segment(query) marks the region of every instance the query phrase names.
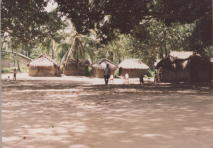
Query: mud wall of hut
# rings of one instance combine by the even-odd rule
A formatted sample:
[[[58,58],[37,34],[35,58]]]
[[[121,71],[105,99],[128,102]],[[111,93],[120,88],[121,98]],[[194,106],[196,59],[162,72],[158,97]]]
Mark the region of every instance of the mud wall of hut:
[[[88,66],[83,65],[71,64],[67,64],[65,67],[64,65],[63,72],[66,76],[67,75],[82,76],[84,76],[88,74]]]
[[[40,77],[39,76],[45,77],[54,76],[59,76],[60,74],[59,67],[55,66],[49,67],[51,66],[47,67],[39,66],[33,67],[35,66],[30,66],[29,69],[29,75],[32,76],[36,77],[36,76]]]
[[[124,77],[126,73],[127,74],[129,75],[129,78],[138,78],[142,75],[141,74],[145,75],[147,71],[148,70],[134,69],[128,69],[120,68],[119,71],[119,75]]]
[[[157,81],[166,82],[182,82],[180,81],[186,82],[190,81],[190,71],[188,70],[179,71],[175,71],[169,70],[165,68],[160,68],[157,73],[158,74],[157,79]]]
[[[98,78],[103,78],[104,76],[104,70],[102,69],[93,68],[92,72],[93,70],[93,75]],[[111,74],[114,75],[115,70],[111,70]]]
[[[206,82],[211,80],[212,70],[210,62],[206,59],[201,57],[196,56],[188,59],[187,65],[185,69],[177,69],[179,68],[170,69],[166,67],[161,67],[157,70],[156,77],[157,81],[164,82]]]

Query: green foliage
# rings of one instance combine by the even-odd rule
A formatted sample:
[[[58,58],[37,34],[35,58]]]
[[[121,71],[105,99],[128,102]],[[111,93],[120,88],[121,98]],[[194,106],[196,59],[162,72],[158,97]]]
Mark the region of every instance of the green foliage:
[[[195,20],[199,20],[206,17],[211,16],[212,11],[211,10],[212,3],[211,0],[168,0],[155,0],[156,2],[155,8],[153,11],[157,14],[157,18],[158,18],[165,21],[167,25],[175,22],[187,23],[191,23],[195,21]]]
[[[62,44],[58,44],[56,52],[57,57],[56,58],[59,63],[63,57],[64,56],[71,46],[70,44],[66,43],[60,43]]]
[[[99,44],[98,42],[94,40],[89,37],[82,37],[81,40],[82,48],[83,46],[85,54],[83,58],[84,59],[88,59],[93,62],[96,60],[97,60],[96,57],[97,56],[96,51],[99,45]]]
[[[168,0],[154,0],[150,1],[144,0],[121,0],[123,1],[115,0],[103,0],[105,1],[97,0],[83,0],[79,1],[73,0],[57,0],[59,7],[59,9],[71,19],[75,26],[77,32],[82,33],[87,33],[89,29],[96,29],[97,32],[102,40],[103,41],[111,40],[115,38],[115,33],[114,35],[113,30],[118,29],[122,33],[130,33],[136,29],[135,26],[137,26],[144,20],[149,20],[150,18],[154,18],[163,22],[168,26],[172,25],[174,23],[183,23],[190,24],[196,22],[201,22],[197,24],[199,30],[210,30],[204,33],[204,36],[198,37],[203,42],[208,42],[212,39],[206,36],[211,36],[211,23],[201,23],[204,19],[206,21],[212,19],[206,19],[211,17],[211,0],[174,0],[176,1]],[[196,35],[192,37],[196,39]],[[208,26],[208,29],[205,27]],[[204,45],[207,43],[203,43]],[[165,28],[165,26],[162,27]]]
[[[208,57],[212,58],[213,56],[213,46],[209,46],[205,48],[205,52],[204,55],[206,55]]]
[[[111,60],[116,64],[126,58],[140,58],[152,68],[157,57],[161,58],[166,55],[172,50],[194,50],[205,55],[212,56],[212,31],[211,0],[178,0],[174,1],[170,0],[121,0],[56,0],[58,7],[54,11],[50,12],[45,11],[48,1],[44,0],[3,0],[1,12],[2,16],[1,24],[2,26],[2,38],[3,42],[2,49],[9,50],[15,50],[32,58],[34,58],[44,53],[49,54],[53,58],[60,62],[65,54],[71,49],[70,56],[75,59],[89,59],[93,62],[101,58],[107,58]],[[66,25],[64,19],[65,15],[73,24],[76,35],[71,34],[64,32]]]
[[[93,38],[95,38],[94,34],[91,33],[91,35],[85,36],[86,35],[77,34],[73,36],[72,36],[70,45],[69,43],[68,45],[68,49],[64,55],[61,60],[61,64],[62,63],[66,62],[65,63],[70,59],[74,59],[78,61],[79,60],[89,60],[93,62],[95,59],[96,61],[96,56],[97,56],[95,52],[99,45],[99,43],[98,41]]]
[[[40,48],[42,43],[42,48],[49,49],[49,40],[54,40],[58,41],[62,37],[58,35],[58,30],[62,29],[66,26],[62,21],[57,9],[49,13],[44,10],[47,4],[47,1],[41,0],[26,0],[22,1],[18,0],[11,1],[3,0],[1,5],[2,7],[1,12],[2,16],[1,21],[1,26],[2,36],[1,40],[5,41],[10,42],[11,45],[9,50],[17,50],[15,51],[21,50],[26,56],[31,56],[32,52],[32,49],[38,49],[38,45]]]
[[[192,29],[193,31],[194,24],[188,24],[184,25],[178,24],[171,24],[170,26],[166,26],[163,22],[155,20],[156,19],[150,19],[152,20],[145,21],[136,27],[135,31],[130,34],[125,34],[115,33],[117,38],[111,41],[105,46],[104,50],[100,50],[98,55],[100,55],[102,59],[103,57],[107,58],[111,60],[115,63],[120,63],[123,59],[130,58],[137,58],[141,59],[152,68],[154,68],[154,64],[157,58],[161,58],[172,50],[180,51],[181,50],[188,50],[189,46],[186,40],[191,35]]]
[[[192,49],[197,52],[201,54],[205,54],[205,48],[206,48],[211,45],[212,45],[212,21],[211,17],[209,18],[204,18],[196,22],[196,26],[194,30],[193,29],[192,34],[188,39],[189,41],[190,49]]]
[[[153,19],[143,23],[142,26],[145,26],[145,29],[148,35],[147,36],[145,43],[147,45],[144,47],[154,51],[146,51],[146,49],[142,48],[149,55],[156,54],[152,56],[160,55],[160,59],[161,58],[165,55],[168,55],[169,52],[173,50],[178,50],[176,51],[184,50],[188,50],[189,46],[187,41],[186,43],[186,39],[190,36],[194,26],[194,24],[187,24],[183,25],[179,24],[171,24],[170,26],[166,26],[163,22]]]
[[[118,29],[123,33],[127,33],[131,31],[131,29],[133,29],[135,25],[139,23],[147,13],[148,9],[147,4],[148,6],[149,1],[145,0],[121,0],[123,1],[117,0],[89,0],[91,1],[85,0],[78,1],[74,0],[56,0],[57,4],[58,2],[59,9],[71,19],[78,33],[79,33],[83,34],[88,33],[89,29],[96,29],[99,34],[102,41],[113,39],[113,31],[114,29]]]
[[[208,46],[212,44],[212,1],[210,0],[173,0],[155,0],[157,4],[155,9],[154,10],[157,15],[156,19],[157,18],[163,21],[168,25],[170,25],[173,23],[181,23],[183,24],[196,23],[195,29],[194,30],[190,38],[189,39],[190,45],[190,49],[199,52],[200,54],[204,54],[205,53],[204,49]]]
[[[3,73],[9,73],[13,72],[13,69],[15,68],[2,68],[1,71]]]
[[[17,70],[17,67],[9,67],[11,68],[2,68],[1,72],[4,73],[13,73],[13,70],[16,68]],[[27,72],[28,70],[29,69],[25,66],[21,66],[20,69],[21,72]]]
[[[131,35],[119,34],[118,34],[116,39],[113,40],[104,48],[109,50],[104,50],[103,55],[107,58],[111,60],[115,63],[117,64],[121,62],[123,60],[127,58],[132,58],[132,56],[131,52],[134,48],[134,39]]]
[[[46,24],[49,18],[48,17],[47,12],[44,11],[44,7],[47,3],[42,0],[35,1],[31,0],[26,0],[22,1],[18,0],[13,1],[9,0],[3,0],[2,3],[2,7],[1,12],[2,16],[1,23],[2,27],[2,31],[3,33],[7,33],[16,40],[18,40],[22,42],[26,42],[26,43],[36,38],[37,37],[42,38],[46,32],[45,33],[41,27]]]
[[[148,78],[153,78],[155,75],[155,71],[150,69],[149,69],[146,75],[144,76]]]

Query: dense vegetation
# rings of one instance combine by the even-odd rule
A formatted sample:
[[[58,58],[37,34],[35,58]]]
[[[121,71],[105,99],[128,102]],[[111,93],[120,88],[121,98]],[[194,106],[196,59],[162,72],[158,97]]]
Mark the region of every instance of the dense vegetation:
[[[148,65],[152,67],[157,58],[161,58],[166,55],[172,50],[192,50],[208,56],[213,56],[212,45],[212,15],[211,0],[155,0],[77,0],[57,0],[53,1],[49,0],[2,0],[1,7],[1,36],[2,43],[1,47],[2,51],[14,51],[21,53],[29,57],[34,58],[42,53],[47,53],[59,62],[70,47],[73,51],[73,58],[76,58],[76,52],[79,58],[88,59],[94,61],[100,58],[106,57],[117,63],[126,58],[131,57],[140,58],[144,60]],[[57,3],[57,7],[51,11],[47,11],[46,7],[52,3]],[[5,52],[2,55],[6,57]]]

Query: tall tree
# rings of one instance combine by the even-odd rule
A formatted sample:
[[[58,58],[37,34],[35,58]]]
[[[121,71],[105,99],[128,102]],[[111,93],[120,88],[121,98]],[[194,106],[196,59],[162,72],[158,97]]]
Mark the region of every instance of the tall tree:
[[[154,10],[157,18],[161,19],[163,21],[168,25],[175,22],[182,23],[191,23],[195,22],[196,26],[191,37],[189,38],[191,46],[191,49],[193,49],[201,53],[204,53],[204,49],[208,46],[213,44],[212,41],[212,1],[210,0],[172,0],[156,0],[156,6]]]
[[[103,41],[113,39],[114,36],[113,31],[115,29],[119,29],[121,33],[128,33],[133,31],[137,25],[141,23],[142,20],[146,19],[155,18],[164,22],[168,26],[174,23],[179,23],[188,24],[196,22],[197,24],[193,38],[197,38],[203,43],[202,48],[209,45],[212,39],[211,35],[212,31],[211,12],[211,0],[147,0],[108,0],[83,0],[79,1],[75,0],[57,0],[59,7],[59,9],[71,19],[79,33],[87,33],[90,28],[96,29],[98,33]],[[197,35],[196,30],[208,30],[210,31],[200,31],[199,35]]]
[[[45,10],[48,1],[42,0],[2,0],[1,9],[2,18],[1,19],[1,30],[3,39],[6,35],[8,37],[13,38],[13,42],[25,44],[25,45],[32,44],[36,41],[40,41],[42,42],[45,37],[54,36],[56,31],[61,28],[62,24],[60,17],[58,15],[57,11],[56,11],[49,13]]]
[[[57,2],[59,10],[71,20],[75,27],[76,31],[80,34],[88,34],[90,29],[94,29],[97,32],[98,36],[104,43],[115,38],[114,30],[119,30],[120,33],[133,33],[137,26],[141,24],[143,20],[154,18],[163,22],[168,26],[170,26],[174,23],[196,23],[195,29],[190,40],[193,48],[197,50],[203,49],[212,44],[212,15],[211,0],[144,0],[73,0],[54,0]],[[39,40],[42,42],[44,37],[52,37],[56,31],[56,30],[60,28],[60,20],[58,14],[53,17],[51,17],[45,9],[49,0],[3,0],[1,12],[2,14],[2,20],[1,22],[3,35],[8,35],[13,38],[13,42],[20,43],[31,46],[35,40]],[[165,37],[168,31],[164,31]]]
[[[119,29],[122,33],[126,33],[129,32],[133,29],[135,25],[139,23],[146,15],[148,11],[148,6],[149,0],[130,0],[132,1],[126,0],[83,0],[79,1],[75,0],[56,0],[59,6],[60,11],[61,11],[70,18],[76,28],[77,32],[82,33],[87,33],[89,29],[96,29],[102,39],[103,40],[107,40],[112,38],[113,36],[113,30],[115,29]]]

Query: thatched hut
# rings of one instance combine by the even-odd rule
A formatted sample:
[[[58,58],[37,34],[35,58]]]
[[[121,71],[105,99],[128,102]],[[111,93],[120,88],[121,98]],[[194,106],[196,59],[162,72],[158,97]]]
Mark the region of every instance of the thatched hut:
[[[117,66],[113,64],[110,60],[106,59],[102,59],[96,62],[96,63],[92,65],[93,71],[94,76],[99,78],[103,78],[104,74],[104,69],[105,69],[107,64],[109,64],[109,66],[111,70],[111,74],[114,75],[114,73],[117,68]]]
[[[167,57],[161,60],[156,66],[157,71],[156,75],[157,81],[166,82],[203,82],[210,81],[211,77],[211,66],[209,61],[208,58],[206,58],[194,53],[191,54],[193,55],[187,55],[190,57],[186,57],[184,54],[184,58],[181,58],[181,56],[177,56],[175,57],[170,55]]]
[[[137,78],[141,76],[142,73],[143,75],[146,74],[146,73],[149,68],[146,64],[145,64],[139,59],[127,59],[123,61],[118,65],[119,69],[119,75],[123,76],[124,78],[125,74],[128,74],[129,76],[129,78]]]
[[[46,76],[44,77],[53,76],[60,76],[60,71],[59,67],[55,61],[49,57],[45,55],[42,55],[40,56],[36,59],[29,63],[29,75],[32,76]]]
[[[83,76],[87,75],[88,74],[88,70],[91,63],[89,62],[91,61],[85,60],[78,61],[76,60],[71,59],[69,60],[65,63],[63,65],[63,74],[68,75]]]
[[[156,71],[157,69],[156,75],[157,81],[164,82],[173,82],[190,81],[190,71],[189,60],[187,59],[175,59],[172,57],[168,57],[163,59],[156,65]]]

